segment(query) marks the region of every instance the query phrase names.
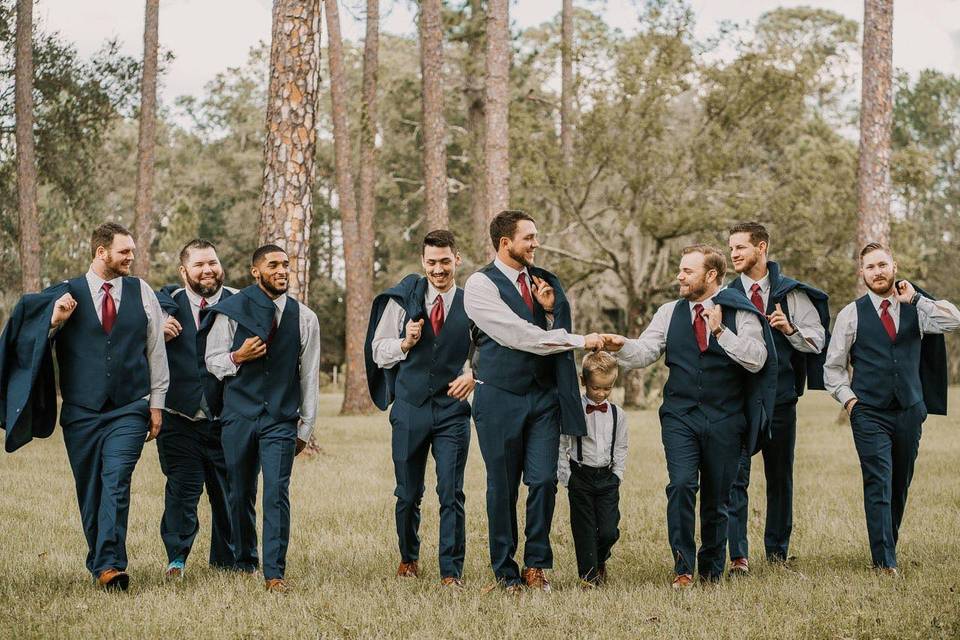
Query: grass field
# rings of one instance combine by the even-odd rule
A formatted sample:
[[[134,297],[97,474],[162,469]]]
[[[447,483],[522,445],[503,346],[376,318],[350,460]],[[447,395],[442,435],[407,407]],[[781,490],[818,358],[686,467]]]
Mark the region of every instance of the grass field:
[[[172,584],[162,580],[165,559],[158,532],[164,483],[154,444],[148,444],[135,473],[128,542],[132,587],[126,595],[95,590],[83,566],[85,552],[73,484],[59,430],[48,441],[36,441],[17,453],[0,455],[0,637],[245,637],[499,637],[525,634],[556,639],[591,637],[746,638],[960,638],[960,429],[955,418],[932,417],[926,424],[899,549],[902,578],[882,578],[870,571],[859,469],[848,425],[837,424],[838,406],[823,393],[814,393],[800,402],[797,449],[795,527],[791,552],[798,557],[789,570],[757,562],[750,578],[675,593],[669,588],[672,566],[665,521],[665,468],[655,412],[630,413],[631,447],[622,494],[622,537],[609,564],[611,584],[604,590],[583,593],[578,589],[565,490],[560,487],[553,536],[556,561],[552,594],[528,593],[519,598],[481,590],[492,582],[487,555],[483,467],[474,432],[466,480],[468,524],[466,590],[454,593],[439,590],[436,560],[437,510],[429,468],[422,529],[422,579],[400,581],[392,576],[398,560],[393,523],[393,478],[387,417],[338,418],[339,397],[325,394],[317,432],[322,455],[296,462],[292,486],[293,523],[287,576],[295,590],[286,596],[266,594],[259,579],[215,572],[207,567],[209,509],[201,503],[202,528],[184,581]],[[751,494],[751,542],[754,549],[762,547],[762,462],[757,457]],[[960,411],[960,392],[952,390],[954,414]]]

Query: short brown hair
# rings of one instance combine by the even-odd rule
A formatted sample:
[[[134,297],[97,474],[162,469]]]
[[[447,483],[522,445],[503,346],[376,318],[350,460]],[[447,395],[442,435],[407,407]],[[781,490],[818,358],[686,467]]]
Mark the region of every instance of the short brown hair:
[[[211,242],[204,239],[198,238],[190,241],[184,245],[180,252],[179,257],[181,264],[185,266],[189,258],[189,255],[192,249],[212,249],[216,252],[216,246]]]
[[[490,237],[495,250],[499,250],[500,239],[504,237],[512,239],[516,232],[519,221],[524,220],[535,222],[533,218],[522,210],[504,210],[497,214],[490,223]]]
[[[593,375],[598,374],[618,373],[618,361],[614,356],[605,351],[590,352],[583,358],[581,372],[585,381],[591,379]]]
[[[748,233],[751,245],[758,246],[760,242],[765,242],[769,247],[769,241],[770,237],[766,228],[761,224],[757,222],[745,222],[737,224],[730,228],[729,232],[729,236],[739,233]]]
[[[449,247],[454,254],[457,254],[457,249],[455,236],[451,231],[444,229],[436,229],[427,233],[423,240],[422,255],[427,246],[442,248]]]
[[[699,243],[685,247],[682,251],[682,255],[686,255],[692,253],[702,253],[704,256],[704,265],[706,270],[717,270],[718,280],[722,279],[726,271],[726,260],[725,255],[709,244]]]
[[[132,237],[131,232],[118,223],[110,222],[102,224],[93,230],[91,237],[91,256],[96,258],[96,251],[101,246],[109,250],[116,235],[123,235]]]
[[[884,244],[877,242],[869,242],[860,251],[859,256],[860,262],[868,254],[874,251],[880,250],[885,252],[892,257],[893,255],[890,249]]]

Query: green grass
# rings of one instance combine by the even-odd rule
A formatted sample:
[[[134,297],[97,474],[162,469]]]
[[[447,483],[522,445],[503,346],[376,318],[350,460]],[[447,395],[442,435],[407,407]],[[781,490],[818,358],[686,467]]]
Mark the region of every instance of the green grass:
[[[124,595],[95,590],[83,566],[85,551],[71,475],[59,431],[47,441],[36,441],[15,454],[0,455],[0,637],[410,637],[501,637],[529,633],[543,638],[622,637],[713,638],[960,638],[960,433],[956,418],[932,417],[926,424],[899,548],[901,579],[882,578],[870,571],[860,473],[848,425],[837,423],[838,406],[823,393],[812,393],[800,403],[797,449],[795,527],[791,552],[798,557],[791,570],[756,563],[750,578],[675,593],[669,588],[672,566],[665,525],[665,467],[655,411],[630,413],[631,447],[622,494],[622,537],[609,564],[611,583],[607,589],[582,593],[577,587],[565,489],[560,488],[553,532],[555,562],[553,594],[528,593],[518,599],[481,589],[492,582],[487,553],[483,466],[473,432],[466,481],[468,528],[466,590],[457,594],[439,590],[436,559],[437,511],[432,468],[428,470],[422,529],[422,579],[400,581],[392,576],[398,562],[393,521],[393,478],[387,417],[338,418],[339,397],[325,394],[317,434],[323,452],[314,459],[296,461],[292,486],[292,531],[287,576],[295,590],[284,597],[265,593],[259,579],[215,572],[207,567],[209,510],[201,500],[201,531],[184,581],[171,585],[161,580],[165,559],[159,535],[164,482],[154,444],[148,444],[134,476],[128,547],[133,587]],[[751,490],[751,542],[754,550],[762,546],[762,462],[756,457]],[[953,391],[954,412],[960,411],[960,393]]]

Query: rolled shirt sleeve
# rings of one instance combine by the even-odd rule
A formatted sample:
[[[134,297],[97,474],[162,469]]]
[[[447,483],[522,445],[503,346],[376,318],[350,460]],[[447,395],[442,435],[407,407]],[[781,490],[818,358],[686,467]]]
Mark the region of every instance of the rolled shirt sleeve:
[[[916,305],[922,334],[940,334],[954,331],[960,324],[960,312],[954,304],[944,300],[935,301],[929,298],[921,296]]]
[[[165,398],[169,385],[169,372],[166,348],[163,331],[164,315],[155,293],[145,281],[140,280],[141,288],[141,297],[147,318],[147,339],[146,350],[149,370],[150,386],[149,405],[151,409],[162,409],[165,405]]]
[[[308,442],[315,426],[319,401],[319,375],[321,351],[319,322],[315,313],[300,302],[300,333],[301,337],[300,360],[300,382],[301,400],[299,412],[300,420],[298,427],[298,439]]]
[[[236,375],[239,367],[230,356],[232,344],[236,333],[237,323],[223,314],[218,313],[208,334],[205,354],[204,358],[207,370],[219,380]]]
[[[825,329],[821,323],[819,313],[805,292],[795,289],[787,293],[787,301],[790,311],[792,323],[796,330],[792,335],[786,336],[792,347],[800,352],[817,354],[821,352],[825,343]]]
[[[401,335],[406,316],[402,308],[395,300],[391,299],[387,303],[376,328],[372,342],[372,353],[374,362],[382,369],[390,369],[406,359],[407,355],[401,348],[402,340],[399,336]]]
[[[759,318],[751,312],[737,310],[735,318],[736,326],[736,333],[726,330],[722,332],[717,341],[730,358],[752,373],[759,372],[764,366],[767,356],[766,344],[763,338],[763,327]]]
[[[855,340],[858,328],[856,307],[855,303],[851,303],[842,309],[836,319],[831,341],[827,351],[824,367],[824,382],[826,390],[842,405],[846,405],[849,401],[856,398],[856,394],[852,390],[848,367],[850,350]]]
[[[666,348],[666,337],[671,316],[677,301],[672,301],[659,307],[647,328],[635,339],[628,339],[620,350],[615,354],[620,365],[625,368],[644,368],[656,362],[663,354]]]

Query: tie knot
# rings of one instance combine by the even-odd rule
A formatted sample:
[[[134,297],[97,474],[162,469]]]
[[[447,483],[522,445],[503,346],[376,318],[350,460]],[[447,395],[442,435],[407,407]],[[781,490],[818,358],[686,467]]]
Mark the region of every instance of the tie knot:
[[[694,305],[694,311],[698,316],[702,313],[704,308],[702,304],[698,303]]]
[[[434,301],[434,305],[441,304],[442,304],[442,295],[438,294],[435,299]]]
[[[205,298],[201,298],[201,300],[199,304],[199,308],[202,309],[206,308],[208,305],[207,299]]]
[[[882,310],[887,310],[891,305],[891,304],[890,300],[886,299],[885,299],[881,302],[880,306]]]
[[[112,284],[108,282],[104,282],[101,289],[108,293],[110,292],[113,287],[113,285]]]
[[[525,284],[526,282],[526,273],[524,272],[520,272],[518,276],[517,281],[519,284]]]
[[[751,292],[755,293],[760,291],[760,286],[758,283],[754,283],[751,287]]]

